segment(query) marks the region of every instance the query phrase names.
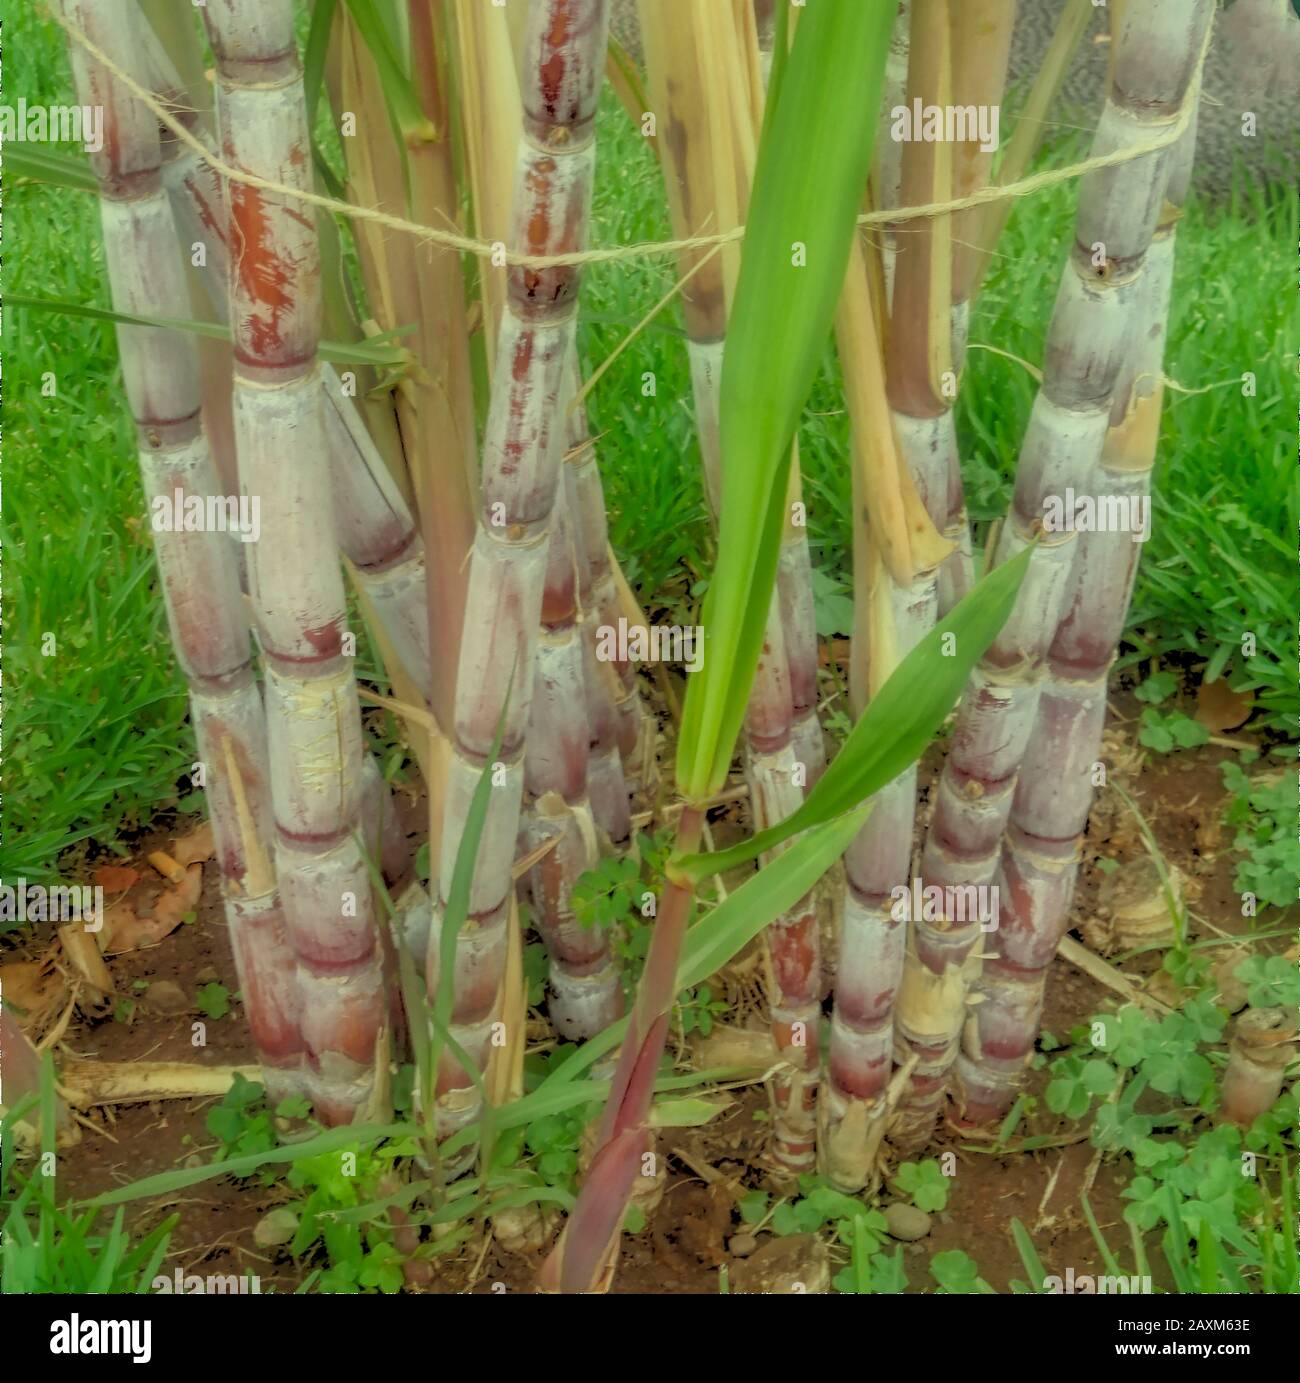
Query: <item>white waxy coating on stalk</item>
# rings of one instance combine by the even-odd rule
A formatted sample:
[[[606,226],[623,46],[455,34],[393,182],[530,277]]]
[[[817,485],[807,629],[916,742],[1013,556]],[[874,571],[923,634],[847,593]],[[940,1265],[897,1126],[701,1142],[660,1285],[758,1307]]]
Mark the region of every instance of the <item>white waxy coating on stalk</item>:
[[[1042,839],[1059,841],[1072,840],[1085,826],[1092,795],[1091,768],[1099,742],[1106,711],[1106,671],[1090,682],[1052,678],[1040,693],[1034,730],[1028,742],[1012,808],[1012,818]]]
[[[278,826],[285,838],[329,844],[347,832],[339,823],[356,823],[359,808],[363,742],[359,715],[348,713],[357,706],[350,664],[329,674],[308,679],[285,672],[268,661],[265,679],[265,696],[273,798]]]
[[[191,712],[200,754],[207,771],[207,797],[231,938],[245,1006],[270,1090],[277,1097],[299,1089],[303,1051],[294,959],[284,936],[282,912],[265,863],[272,831],[261,698],[251,671],[251,652],[232,537],[207,525],[190,532],[173,512],[171,525],[154,525],[154,539],[173,640],[190,685]],[[70,56],[80,100],[103,111],[107,138],[91,162],[101,186],[101,220],[114,307],[124,313],[181,319],[190,316],[189,296],[177,251],[175,221],[162,179],[159,129],[154,115],[78,44]],[[205,500],[216,494],[218,482],[202,423],[197,348],[186,333],[122,325],[118,330],[127,393],[141,440],[140,463],[146,496],[174,501],[176,491]],[[64,0],[63,9],[120,67],[138,79],[149,33],[138,8],[124,0]]]
[[[812,788],[826,767],[826,752],[818,711],[818,682],[819,655],[810,553],[805,530],[800,528],[794,537],[783,541],[779,557],[776,586],[789,677],[793,719],[791,734],[798,760],[804,765],[806,788]]]
[[[284,669],[296,667],[328,672],[341,656],[341,640],[346,622],[344,589],[330,517],[327,456],[324,441],[324,412],[319,373],[295,376],[283,385],[263,385],[235,374],[234,423],[242,492],[260,505],[263,532],[251,552],[251,590],[263,656]]]
[[[452,1032],[461,1041],[461,1024],[481,1021],[461,1008],[465,986],[492,1007],[504,972],[505,947],[482,943],[483,918],[503,933],[512,881],[511,871],[523,784],[522,749],[534,674],[534,653],[542,607],[548,532],[565,438],[562,391],[573,348],[579,271],[575,266],[531,271],[514,266],[507,271],[508,300],[501,319],[483,451],[483,509],[470,563],[469,589],[456,685],[454,750],[441,846],[443,906],[467,822],[468,801],[499,723],[505,722],[503,779],[490,793],[487,827],[476,858],[468,920],[457,939],[457,1009]],[[608,0],[536,0],[530,9],[519,78],[524,119],[514,184],[513,248],[534,253],[581,249],[585,244],[594,160],[595,103],[603,73]],[[439,1085],[439,1127],[446,1131],[472,1114],[477,1102],[468,1074],[444,1068]],[[431,929],[427,972],[431,988],[441,961],[437,953],[441,907]]]
[[[262,1064],[264,1079],[271,1098],[278,1100],[301,1089],[300,1069],[303,1057],[303,1041],[300,1028],[301,1008],[296,958],[287,937],[278,894],[273,890],[256,896],[225,896],[224,907],[242,1000]]]
[[[502,887],[502,870],[508,882],[514,856],[522,799],[524,773],[522,759],[493,764],[494,782],[488,797],[488,806],[469,898],[469,912],[472,917],[484,916],[497,910],[509,890]],[[484,766],[457,754],[452,761],[447,784],[446,813],[452,819],[464,821]],[[459,840],[444,833],[439,877],[444,903],[453,876]]]
[[[546,532],[526,544],[501,540],[494,531],[481,526],[476,536],[471,563],[456,701],[455,738],[467,753],[486,757],[501,725],[502,755],[511,757],[521,752],[528,718],[538,638],[542,588],[547,561]],[[502,703],[507,682],[511,688],[502,721]]]
[[[688,340],[687,349],[698,435],[709,502],[714,513],[720,512],[721,488],[720,400],[723,357],[725,340]]]
[[[278,875],[290,938],[299,957],[319,970],[351,968],[371,957],[376,941],[376,920],[368,863],[357,840],[347,837],[327,851],[315,852],[282,845],[277,854]]]
[[[891,408],[891,419],[900,457],[904,460],[920,499],[938,529],[942,530],[947,521],[949,506],[948,496],[950,480],[956,461],[956,438],[952,412],[948,409],[934,416],[913,416]]]
[[[160,186],[143,197],[125,202],[102,197],[100,207],[106,262],[115,311],[132,315],[165,315],[184,304],[180,315],[188,315],[188,294],[176,245],[175,228],[169,200]],[[197,353],[190,342],[188,348],[178,346],[178,333],[170,329],[119,324],[117,331],[125,387],[138,425],[146,427],[151,423],[176,423],[196,415],[200,396]]]
[[[595,824],[586,798],[569,804],[556,792],[547,792],[532,804],[526,835],[530,851],[553,841],[552,849],[529,871],[536,921],[550,956],[550,1018],[560,1036],[575,1041],[595,1035],[621,1014],[622,998],[617,969],[612,961],[607,937],[601,927],[581,925],[572,909],[572,890],[582,873],[594,865],[597,857]]]
[[[220,682],[251,667],[251,648],[234,553],[225,534],[209,530],[206,523],[187,532],[184,513],[175,513],[178,491],[183,503],[206,500],[218,492],[218,482],[206,436],[200,429],[194,436],[163,449],[140,449],[139,460],[146,501],[162,501],[161,512],[171,523],[152,525],[155,551],[174,648],[188,679]]]
[[[250,865],[249,848],[268,858],[274,836],[274,814],[271,802],[265,720],[261,693],[251,674],[226,691],[192,686],[189,700],[200,760],[207,768],[205,793],[217,860],[226,885],[243,888]],[[240,789],[235,790],[230,771],[233,762]]]
[[[288,933],[307,948],[298,952],[308,1086],[319,1115],[336,1124],[352,1118],[376,1095],[376,1068],[387,1060],[386,984],[377,948],[321,969],[312,940],[324,924],[317,907],[338,847],[359,829],[362,763],[359,703],[346,646],[346,604],[334,536],[322,382],[316,358],[320,311],[320,256],[314,217],[297,199],[231,180],[228,190],[231,244],[241,248],[229,267],[235,367],[235,432],[242,490],[261,503],[263,532],[251,555],[250,586],[266,668],[268,737],[277,825],[277,864],[295,879],[284,898]],[[287,0],[209,0],[203,12],[216,61],[220,142],[225,160],[259,177],[307,191],[312,187],[311,150],[292,6]],[[357,950],[350,918],[338,943],[350,956]],[[369,889],[357,903],[359,916],[373,915]]]
[[[1142,281],[1170,167],[1182,178],[1189,158],[1164,152],[1091,173],[1081,181],[1075,243],[1058,296],[1046,348],[1044,378],[1020,457],[1015,499],[1004,533],[1003,557],[1025,544],[1043,517],[1047,498],[1089,493],[1105,444],[1116,387],[1122,385],[1150,292]],[[1097,748],[1062,741],[1060,719],[1094,722],[1098,739],[1105,700],[1104,667],[1097,687],[1063,697],[1040,694],[1035,729],[1027,743],[999,876],[1001,922],[994,949],[1004,958],[987,961],[958,1069],[958,1089],[966,1117],[977,1121],[993,1117],[1009,1105],[1036,1033],[1045,974],[1064,926],[1074,877],[1074,843],[1034,846],[1016,821],[1037,830],[1080,815],[1079,791],[1059,786],[1065,774],[1084,774]],[[1126,6],[1114,47],[1111,84],[1092,150],[1100,154],[1145,143],[1177,116],[1197,60],[1212,8],[1209,0],[1153,0]],[[1026,659],[1025,681],[1037,681],[1063,609],[1090,588],[1039,568],[1084,560],[1075,534],[1054,534],[1035,551],[1015,612],[985,660],[1008,667]],[[988,751],[1001,737],[987,722],[980,735],[963,734],[969,697],[960,712],[955,746]],[[1106,582],[1128,589],[1134,562],[1126,555],[1123,570]],[[940,791],[941,806],[960,810],[961,796]],[[948,810],[947,836],[975,835],[956,827]],[[1108,598],[1112,623],[1119,598]],[[1023,966],[1042,966],[1026,976]]]

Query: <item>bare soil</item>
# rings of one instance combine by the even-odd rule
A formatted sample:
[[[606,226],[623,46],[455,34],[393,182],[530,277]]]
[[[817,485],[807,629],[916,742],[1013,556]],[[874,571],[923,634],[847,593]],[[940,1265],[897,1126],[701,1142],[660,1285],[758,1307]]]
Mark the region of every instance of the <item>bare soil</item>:
[[[1079,1193],[1084,1190],[1110,1243],[1127,1245],[1120,1193],[1130,1172],[1098,1157],[1083,1128],[1064,1123],[1039,1102],[1016,1136],[1048,1135],[1055,1146],[997,1154],[969,1135],[943,1127],[925,1156],[954,1152],[958,1163],[949,1202],[923,1241],[905,1247],[911,1291],[934,1290],[926,1267],[933,1253],[962,1248],[998,1292],[1025,1274],[1009,1230],[1013,1217],[1027,1225],[1048,1271],[1100,1272],[1101,1261],[1082,1212]],[[743,1231],[730,1189],[764,1187],[765,1099],[761,1086],[742,1091],[727,1112],[702,1129],[667,1131],[660,1141],[669,1171],[662,1203],[641,1235],[625,1237],[614,1291],[622,1293],[716,1293],[722,1265],[736,1266],[730,1240]],[[238,991],[213,865],[207,866],[198,916],[154,946],[110,960],[118,993],[138,997],[130,1018],[74,1021],[62,1040],[67,1053],[111,1061],[175,1060],[210,1065],[254,1063],[238,1001],[222,1020],[204,1020],[206,1046],[193,1045],[198,1009],[173,1015],[155,1012],[137,982],[178,984],[192,1003],[198,986],[212,980]],[[1139,803],[1167,860],[1187,876],[1192,911],[1223,932],[1241,928],[1220,819],[1225,803],[1218,764],[1234,750],[1223,744],[1166,756],[1144,754],[1135,747],[1136,704],[1120,693],[1113,700],[1106,761]],[[164,1271],[208,1274],[255,1272],[264,1290],[293,1291],[309,1269],[253,1242],[254,1225],[287,1194],[279,1187],[221,1177],[175,1195],[128,1204],[128,1217],[140,1233],[174,1212],[180,1216]],[[83,1121],[81,1142],[60,1159],[60,1194],[80,1199],[177,1166],[208,1162],[215,1148],[204,1122],[212,1101],[203,1099],[97,1109]],[[1145,850],[1133,819],[1114,793],[1101,793],[1093,813],[1074,908],[1075,927],[1096,907],[1101,859],[1134,860]],[[464,1245],[455,1261],[440,1260],[437,1291],[529,1290],[539,1260],[506,1252],[480,1234]],[[1058,957],[1047,989],[1044,1029],[1063,1041],[1070,1029],[1116,998],[1110,990]],[[188,831],[192,822],[160,821],[138,843],[136,866],[147,875],[146,855]],[[11,935],[0,959],[34,958],[48,939],[38,931],[16,941]],[[1125,963],[1125,972],[1137,980],[1158,967],[1158,953]],[[1048,1073],[1040,1069],[1030,1075],[1029,1093],[1040,1094]],[[923,766],[930,782],[942,758],[936,753]]]

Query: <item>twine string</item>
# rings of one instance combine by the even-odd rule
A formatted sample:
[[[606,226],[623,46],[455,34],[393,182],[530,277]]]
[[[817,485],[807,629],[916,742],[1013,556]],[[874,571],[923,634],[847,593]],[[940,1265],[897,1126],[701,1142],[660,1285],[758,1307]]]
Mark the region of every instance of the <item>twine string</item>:
[[[536,270],[636,260],[718,247],[741,240],[745,233],[745,225],[711,234],[545,255],[517,253],[496,242],[486,241],[265,178],[229,164],[181,122],[154,93],[139,83],[104,51],[78,25],[55,6],[52,15],[69,36],[111,74],[180,141],[222,177],[279,197],[291,199],[354,220],[368,222],[401,233],[414,235],[424,242],[480,258]],[[1058,169],[1045,170],[1009,184],[984,187],[962,198],[863,213],[856,219],[859,226],[896,226],[910,221],[933,218],[1036,193],[1098,171],[1155,154],[1175,144],[1191,124],[1212,32],[1208,26],[1195,74],[1177,114],[1157,136],[1138,145],[1132,145]]]

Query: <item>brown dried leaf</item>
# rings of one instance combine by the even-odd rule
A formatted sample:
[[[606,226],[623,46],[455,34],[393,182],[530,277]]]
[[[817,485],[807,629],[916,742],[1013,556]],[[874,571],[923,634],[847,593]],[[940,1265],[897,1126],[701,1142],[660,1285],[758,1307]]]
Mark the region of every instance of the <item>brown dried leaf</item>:
[[[176,841],[173,847],[172,856],[182,866],[206,862],[214,858],[215,850],[212,826],[210,822],[205,821],[190,834]]]
[[[1239,727],[1250,717],[1255,699],[1253,691],[1235,692],[1228,685],[1226,680],[1220,679],[1212,682],[1202,682],[1197,693],[1196,719],[1214,733],[1222,733]]]
[[[113,919],[113,928],[106,948],[107,954],[117,954],[158,944],[180,924],[186,914],[192,912],[196,907],[202,888],[202,864],[194,863],[186,870],[181,882],[163,892],[156,900],[151,917],[142,917],[125,905],[118,917]]]
[[[3,991],[5,1007],[12,1009],[23,1028],[39,1028],[45,1018],[56,1009],[63,999],[66,989],[63,977],[47,959],[40,962],[11,962],[0,966],[0,987]]]
[[[97,886],[103,888],[106,893],[117,894],[124,893],[134,885],[140,878],[139,872],[130,866],[109,864],[98,867],[93,876],[93,883]]]

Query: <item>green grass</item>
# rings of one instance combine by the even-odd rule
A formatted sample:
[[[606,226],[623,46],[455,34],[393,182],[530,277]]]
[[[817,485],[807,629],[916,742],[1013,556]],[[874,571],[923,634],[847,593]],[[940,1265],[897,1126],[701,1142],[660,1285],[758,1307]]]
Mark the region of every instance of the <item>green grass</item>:
[[[13,308],[5,314],[7,408],[0,538],[4,543],[5,709],[0,877],[41,878],[66,847],[86,838],[111,846],[183,793],[194,747],[156,580],[112,327],[104,323]],[[1143,556],[1125,657],[1161,656],[1227,672],[1236,686],[1254,685],[1271,726],[1300,711],[1289,663],[1293,640],[1293,545],[1300,495],[1286,452],[1294,443],[1284,346],[1297,332],[1294,298],[1283,292],[1297,233],[1297,209],[1285,190],[1242,189],[1214,208],[1193,200],[1181,229],[1167,372],[1189,390],[1257,372],[1257,397],[1243,399],[1239,384],[1167,397],[1156,480],[1155,533]],[[589,400],[616,547],[646,607],[684,623],[703,594],[712,557],[679,306],[674,302],[615,361]],[[1071,231],[1075,191],[1066,185],[1018,204],[973,318],[970,336],[1040,366],[1047,321]],[[7,180],[8,292],[106,305],[108,297],[94,196]],[[823,633],[843,632],[849,562],[848,427],[830,342],[799,438]],[[1003,511],[1036,384],[1023,366],[989,351],[971,351],[957,415],[972,512],[981,527]],[[594,237],[600,244],[664,238],[670,233],[658,167],[640,135],[607,92],[602,112]],[[581,346],[589,368],[604,359],[673,284],[674,262],[656,258],[592,267],[585,278]],[[71,90],[58,29],[26,9],[6,24],[6,100],[69,100]],[[1079,135],[1053,142],[1043,157],[1057,165],[1081,154]],[[54,374],[57,394],[41,396],[44,373]],[[1256,656],[1241,656],[1245,634],[1255,637]]]
[[[15,307],[5,314],[6,397],[5,468],[0,537],[4,547],[5,705],[3,760],[4,812],[0,875],[38,878],[51,869],[60,851],[86,836],[109,842],[148,818],[158,804],[176,799],[178,779],[194,757],[185,731],[185,687],[172,655],[155,574],[135,455],[133,429],[121,392],[113,327],[89,320],[43,316]],[[106,304],[107,290],[95,197],[81,192],[9,183],[6,210],[10,243],[22,250],[5,258],[5,291]],[[6,20],[6,100],[61,101],[71,99],[68,72],[54,25],[23,9]],[[43,396],[43,381],[52,379],[55,394]]]

